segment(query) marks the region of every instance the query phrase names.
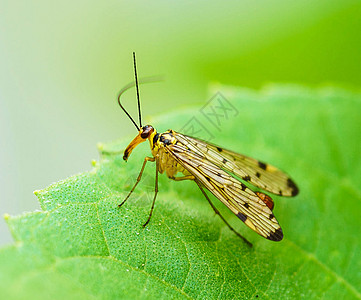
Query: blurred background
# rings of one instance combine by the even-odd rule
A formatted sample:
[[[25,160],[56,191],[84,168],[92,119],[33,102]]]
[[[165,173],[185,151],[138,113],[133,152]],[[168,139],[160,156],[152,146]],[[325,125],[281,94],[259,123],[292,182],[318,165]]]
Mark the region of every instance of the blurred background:
[[[358,90],[361,84],[361,1],[322,1],[278,1],[273,0],[247,1],[180,1],[171,3],[167,1],[107,1],[91,3],[87,1],[17,1],[1,0],[0,8],[0,214],[8,213],[13,215],[39,209],[37,199],[32,193],[68,176],[91,169],[90,161],[98,158],[96,143],[136,135],[136,130],[116,104],[116,94],[124,85],[133,80],[132,51],[137,51],[139,76],[165,75],[165,82],[140,87],[144,116],[153,115],[196,103],[205,103],[208,99],[208,85],[212,82],[258,88],[270,82],[292,82],[313,86],[331,84]],[[0,245],[10,243],[12,238],[2,217],[0,223]],[[125,97],[126,105],[132,114],[136,113],[134,92],[130,91]]]

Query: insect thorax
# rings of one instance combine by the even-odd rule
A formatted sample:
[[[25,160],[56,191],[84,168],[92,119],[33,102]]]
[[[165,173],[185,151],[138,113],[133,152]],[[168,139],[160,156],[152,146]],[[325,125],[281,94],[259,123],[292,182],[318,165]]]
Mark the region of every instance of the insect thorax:
[[[185,170],[172,156],[167,150],[166,146],[173,145],[179,142],[173,135],[173,130],[168,130],[163,133],[157,133],[155,130],[149,140],[152,153],[154,157],[158,157],[159,165],[159,172],[162,173],[165,171],[168,177],[172,178],[179,172],[183,173],[184,175],[188,175],[188,172],[185,172]]]
[[[159,149],[163,148],[168,145],[171,145],[177,143],[177,139],[173,136],[174,131],[172,130],[167,130],[167,131],[163,133],[158,133],[154,128],[154,132],[152,134],[149,138],[150,145],[153,155],[155,156]]]

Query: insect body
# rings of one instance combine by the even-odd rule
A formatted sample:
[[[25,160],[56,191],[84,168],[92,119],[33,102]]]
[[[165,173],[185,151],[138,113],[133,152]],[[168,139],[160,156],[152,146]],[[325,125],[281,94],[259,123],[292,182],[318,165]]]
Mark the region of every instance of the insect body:
[[[208,190],[225,205],[250,228],[262,236],[273,241],[280,241],[284,237],[281,228],[272,212],[274,205],[273,200],[267,195],[261,192],[255,192],[233,176],[236,176],[253,185],[276,195],[289,196],[294,196],[298,193],[298,189],[294,182],[284,173],[278,169],[270,165],[192,137],[170,130],[159,134],[152,125],[141,126],[140,106],[137,77],[136,78],[140,127],[139,127],[126,111],[120,102],[120,96],[124,90],[119,95],[118,100],[119,104],[137,128],[139,132],[125,150],[123,159],[127,160],[133,149],[139,144],[148,139],[153,157],[146,157],[136,182],[129,194],[119,206],[123,205],[140,181],[145,166],[148,161],[156,163],[155,193],[149,217],[144,226],[149,223],[154,207],[156,196],[158,192],[158,173],[166,173],[168,178],[178,181],[185,180],[193,180],[199,187],[215,211],[227,225],[234,232],[248,243],[252,245],[231,227],[212,203],[204,189]],[[135,55],[133,52],[135,71],[136,75]]]

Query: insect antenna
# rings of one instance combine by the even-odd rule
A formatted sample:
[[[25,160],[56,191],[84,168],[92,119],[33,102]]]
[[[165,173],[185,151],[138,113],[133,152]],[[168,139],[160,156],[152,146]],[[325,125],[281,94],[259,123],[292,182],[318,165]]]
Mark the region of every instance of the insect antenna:
[[[135,75],[135,82],[132,82],[123,87],[120,91],[117,98],[118,99],[118,103],[119,105],[138,130],[139,131],[142,126],[141,117],[140,101],[139,94],[139,84],[149,83],[158,82],[164,80],[163,76],[155,76],[147,77],[143,78],[138,81],[137,73],[136,69],[136,65],[135,52],[133,52],[134,67]],[[134,120],[126,110],[121,103],[120,100],[121,95],[126,91],[135,86],[136,86],[138,105],[139,119],[140,127],[138,126]]]
[[[135,80],[137,96],[138,105],[139,121],[140,127],[142,127],[141,116],[141,108],[140,104],[139,89],[137,73],[136,62],[135,52],[133,52],[134,71],[135,75]]]
[[[130,115],[122,105],[120,102],[120,96],[127,90],[135,84],[131,83],[130,87],[129,84],[122,89],[119,93],[118,98],[118,103],[119,105],[123,110],[128,117],[133,123],[139,132],[140,128],[139,127]]]

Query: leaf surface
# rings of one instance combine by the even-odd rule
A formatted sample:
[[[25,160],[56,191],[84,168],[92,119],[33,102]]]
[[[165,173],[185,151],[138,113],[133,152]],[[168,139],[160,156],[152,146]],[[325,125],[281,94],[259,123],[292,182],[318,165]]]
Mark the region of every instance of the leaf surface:
[[[338,89],[323,88],[318,90],[286,85],[269,87],[259,91],[226,87],[220,87],[229,109],[226,114],[220,102],[209,102],[203,112],[210,112],[211,106],[220,116],[201,114],[201,105],[155,118],[151,122],[160,132],[170,128],[178,130],[194,121],[214,137],[212,142],[275,165],[288,172],[300,187],[300,194],[295,198],[274,197],[275,205],[274,213],[283,228],[285,239],[277,244],[263,239],[249,229],[215,199],[211,199],[234,227],[255,245],[251,248],[229,230],[215,214],[194,183],[169,181],[165,175],[160,175],[159,192],[152,220],[144,230],[141,226],[147,219],[153,197],[155,166],[150,163],[146,167],[143,179],[132,196],[120,210],[117,206],[125,197],[134,183],[145,155],[150,155],[149,147],[145,142],[134,150],[127,164],[122,159],[122,154],[105,153],[91,172],[75,175],[36,193],[43,210],[6,218],[15,240],[14,244],[0,250],[0,299],[118,299],[143,298],[155,299],[184,298],[221,299],[238,298],[251,299],[326,298],[361,299],[361,244],[359,236],[361,203],[360,181],[361,177],[360,136],[361,95]],[[122,150],[130,142],[130,138],[102,146],[105,152]]]

